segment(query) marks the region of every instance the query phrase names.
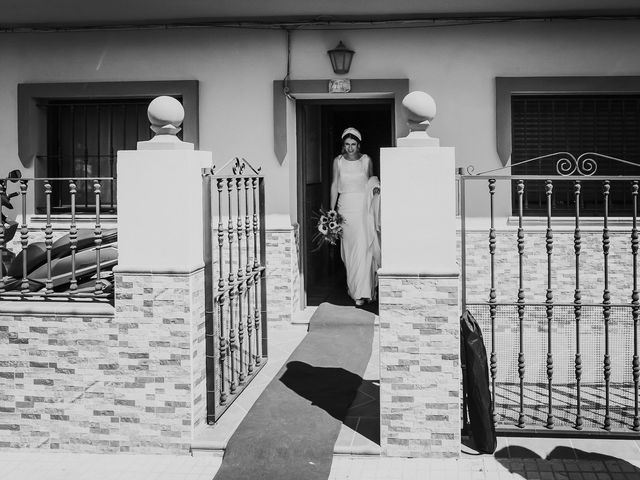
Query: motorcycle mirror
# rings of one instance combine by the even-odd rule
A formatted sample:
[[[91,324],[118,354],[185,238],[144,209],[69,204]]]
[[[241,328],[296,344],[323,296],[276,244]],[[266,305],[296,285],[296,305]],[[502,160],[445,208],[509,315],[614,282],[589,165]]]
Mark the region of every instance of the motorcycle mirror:
[[[16,169],[9,172],[8,177],[8,179],[14,182],[23,177],[20,170]]]

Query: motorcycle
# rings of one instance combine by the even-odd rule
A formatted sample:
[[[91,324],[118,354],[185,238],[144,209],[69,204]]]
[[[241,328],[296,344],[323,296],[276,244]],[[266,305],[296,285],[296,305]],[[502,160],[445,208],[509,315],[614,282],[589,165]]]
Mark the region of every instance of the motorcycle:
[[[27,279],[29,291],[34,292],[44,291],[49,280],[55,292],[67,292],[74,286],[73,292],[95,292],[96,283],[100,282],[99,289],[103,294],[111,294],[113,290],[113,274],[112,269],[117,263],[117,229],[107,229],[103,231],[99,250],[100,278],[97,278],[98,266],[97,244],[93,229],[78,229],[73,243],[69,232],[52,243],[51,249],[50,279],[49,272],[47,246],[45,242],[33,242],[16,254],[9,249],[8,245],[15,236],[18,229],[18,222],[9,219],[1,210],[5,208],[14,209],[10,200],[21,193],[17,192],[7,193],[5,181],[5,191],[1,196],[0,214],[4,229],[4,242],[2,246],[2,273],[5,291],[20,290],[24,288],[23,276]],[[12,183],[18,183],[22,177],[20,170],[12,170],[5,179]]]

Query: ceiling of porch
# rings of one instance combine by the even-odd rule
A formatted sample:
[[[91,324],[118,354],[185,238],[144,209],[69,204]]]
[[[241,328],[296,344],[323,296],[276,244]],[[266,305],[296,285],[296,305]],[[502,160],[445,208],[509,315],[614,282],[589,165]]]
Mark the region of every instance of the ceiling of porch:
[[[306,27],[334,25],[338,27],[357,22],[395,22],[437,19],[511,17],[537,18],[611,16],[640,16],[640,3],[633,0],[538,0],[534,3],[529,0],[370,0],[189,0],[162,2],[155,0],[112,0],[108,1],[86,0],[0,0],[0,28],[7,30],[51,27],[56,28],[66,27],[77,28],[135,25],[188,25],[247,22],[278,26],[294,22]]]

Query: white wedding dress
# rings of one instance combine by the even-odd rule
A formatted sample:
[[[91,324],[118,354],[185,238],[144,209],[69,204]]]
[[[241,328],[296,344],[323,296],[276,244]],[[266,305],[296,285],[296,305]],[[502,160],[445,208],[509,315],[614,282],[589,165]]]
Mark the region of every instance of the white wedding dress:
[[[362,298],[375,299],[376,271],[380,261],[374,261],[374,253],[370,247],[367,232],[369,215],[367,209],[367,192],[369,164],[371,160],[367,155],[363,155],[359,160],[347,160],[340,155],[338,162],[338,212],[344,217],[343,232],[341,243],[341,257],[346,268],[348,292],[350,297],[356,300]]]

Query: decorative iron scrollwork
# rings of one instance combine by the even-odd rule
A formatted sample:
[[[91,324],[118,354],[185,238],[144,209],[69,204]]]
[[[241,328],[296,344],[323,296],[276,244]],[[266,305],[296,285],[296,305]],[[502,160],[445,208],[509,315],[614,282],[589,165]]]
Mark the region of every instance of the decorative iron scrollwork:
[[[254,175],[260,175],[263,167],[255,168],[245,159],[241,157],[234,157],[225,163],[221,168],[214,172],[214,176],[229,175],[224,173],[230,167],[233,176]],[[245,169],[247,169],[247,173],[245,173]]]
[[[596,160],[591,157],[599,155],[591,152],[585,153],[576,158],[575,156],[567,152],[561,152],[563,156],[558,159],[556,163],[556,172],[562,176],[570,176],[576,173],[582,176],[590,176],[596,173],[598,166]]]
[[[241,158],[235,158],[235,162],[232,168],[234,175],[242,175],[244,171],[245,167],[245,162],[240,159]]]
[[[466,175],[480,176],[501,171],[533,162],[540,162],[544,160],[551,161],[556,158],[555,169],[559,176],[567,177],[572,175],[586,177],[595,175],[598,169],[598,162],[601,160],[607,160],[611,162],[618,163],[640,168],[640,164],[610,156],[593,152],[585,152],[577,157],[569,152],[556,152],[549,154],[525,160],[502,167],[489,170],[474,174],[474,169],[472,165],[458,170],[462,172],[466,170]]]

